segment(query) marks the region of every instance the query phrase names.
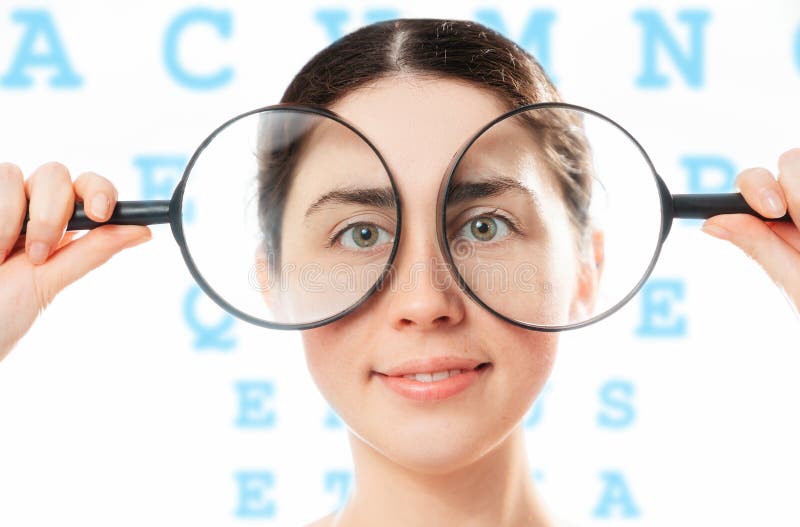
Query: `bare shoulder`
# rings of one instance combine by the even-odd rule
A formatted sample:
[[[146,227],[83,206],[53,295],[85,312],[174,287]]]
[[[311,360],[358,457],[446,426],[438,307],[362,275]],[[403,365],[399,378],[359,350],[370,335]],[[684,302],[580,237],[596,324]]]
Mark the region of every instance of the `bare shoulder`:
[[[303,527],[331,527],[334,525],[334,521],[336,513],[335,511]]]

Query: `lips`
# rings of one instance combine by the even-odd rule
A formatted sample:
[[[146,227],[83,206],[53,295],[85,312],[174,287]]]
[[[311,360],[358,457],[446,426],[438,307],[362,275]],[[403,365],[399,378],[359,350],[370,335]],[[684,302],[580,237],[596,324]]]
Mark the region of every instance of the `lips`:
[[[467,358],[452,356],[442,356],[408,360],[388,369],[385,373],[378,371],[374,372],[384,385],[403,397],[417,402],[428,401],[436,401],[452,397],[459,393],[464,392],[467,388],[485,377],[491,363]]]
[[[442,372],[451,372],[454,370],[461,370],[462,372],[475,369],[480,366],[489,363],[480,360],[454,356],[441,356],[437,357],[427,357],[420,359],[411,359],[394,366],[384,371],[380,371],[376,370],[376,373],[390,377],[402,377],[408,375],[422,374],[422,381],[427,380],[425,375],[428,374],[432,375],[436,373],[440,378]]]

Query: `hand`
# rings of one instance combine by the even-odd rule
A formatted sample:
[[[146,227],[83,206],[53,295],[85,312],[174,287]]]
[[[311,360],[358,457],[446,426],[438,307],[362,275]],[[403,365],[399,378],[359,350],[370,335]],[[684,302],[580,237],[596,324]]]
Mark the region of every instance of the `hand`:
[[[94,173],[83,173],[73,183],[66,167],[52,161],[41,166],[25,182],[19,167],[9,163],[0,163],[0,361],[4,358],[15,344],[29,329],[37,317],[63,288],[110,259],[117,252],[150,239],[150,229],[145,226],[105,225],[91,230],[73,242],[74,232],[64,232],[72,214],[76,197],[83,200],[86,215],[96,221],[107,221],[117,202],[117,190],[110,181]],[[26,235],[20,235],[28,200],[30,204]]]
[[[766,222],[752,215],[744,214],[719,215],[708,219],[701,228],[712,236],[730,241],[759,263],[794,305],[796,310],[800,313],[800,147],[783,152],[778,161],[779,172],[777,180],[769,170],[759,167],[746,169],[737,176],[736,184],[749,205],[763,216],[771,218],[782,217],[788,210],[793,222]]]

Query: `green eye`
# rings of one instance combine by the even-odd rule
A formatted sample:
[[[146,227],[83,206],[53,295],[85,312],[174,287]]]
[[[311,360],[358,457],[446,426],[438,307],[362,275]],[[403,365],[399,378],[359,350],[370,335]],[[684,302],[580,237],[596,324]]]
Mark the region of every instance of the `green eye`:
[[[462,227],[457,236],[461,237],[465,237],[470,240],[480,242],[490,242],[502,239],[508,235],[513,229],[513,224],[508,220],[496,214],[490,215],[485,215],[476,216],[471,219]]]
[[[489,241],[494,238],[498,229],[497,223],[492,217],[479,217],[470,221],[470,229],[473,236],[480,241]]]
[[[355,244],[360,247],[369,247],[375,244],[378,238],[378,229],[373,225],[364,224],[355,226],[352,230],[352,238]]]
[[[373,248],[382,243],[392,242],[392,234],[372,223],[359,222],[351,225],[339,232],[335,238],[339,239],[342,246],[348,249],[356,250]]]

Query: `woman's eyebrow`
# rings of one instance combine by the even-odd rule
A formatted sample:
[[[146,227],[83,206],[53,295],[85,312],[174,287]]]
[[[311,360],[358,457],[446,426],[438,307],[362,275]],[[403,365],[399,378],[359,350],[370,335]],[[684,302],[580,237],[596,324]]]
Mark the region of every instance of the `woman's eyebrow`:
[[[321,196],[306,210],[305,217],[307,218],[318,211],[327,204],[358,204],[393,210],[396,206],[394,190],[390,187],[379,187],[369,188],[347,187],[329,191]]]
[[[458,182],[451,185],[447,199],[446,206],[452,206],[464,202],[484,197],[495,196],[508,192],[520,193],[536,202],[536,197],[533,191],[515,179],[499,175],[494,175],[476,181]]]

